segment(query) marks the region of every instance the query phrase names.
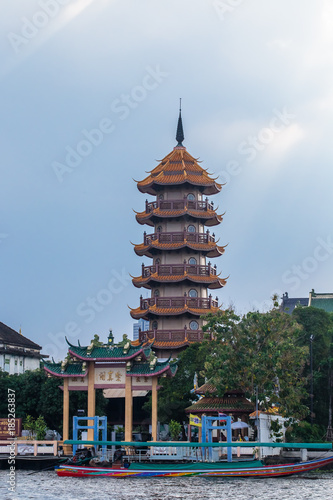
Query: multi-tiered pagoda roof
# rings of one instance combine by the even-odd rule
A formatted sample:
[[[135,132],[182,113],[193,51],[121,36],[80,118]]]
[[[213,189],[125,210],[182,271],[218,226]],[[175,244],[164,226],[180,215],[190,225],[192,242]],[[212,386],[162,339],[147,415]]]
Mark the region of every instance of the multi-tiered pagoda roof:
[[[206,195],[218,194],[223,186],[186,149],[183,145],[184,138],[181,115],[180,113],[177,130],[177,146],[159,162],[137,186],[140,192],[150,194],[156,198],[152,201],[146,200],[144,212],[136,212],[136,220],[140,223],[155,228],[151,234],[144,233],[142,243],[133,245],[136,255],[153,259],[152,265],[142,264],[141,275],[133,278],[133,285],[151,290],[151,297],[144,299],[141,295],[139,307],[131,309],[131,316],[135,319],[143,318],[150,321],[149,330],[140,334],[141,341],[154,342],[154,348],[158,355],[164,356],[162,351],[174,354],[176,349],[203,339],[204,335],[202,329],[203,321],[201,317],[209,313],[215,314],[219,309],[218,299],[213,299],[208,290],[222,288],[227,282],[211,263],[206,263],[206,258],[213,258],[223,255],[225,248],[208,228],[221,224],[223,218]]]

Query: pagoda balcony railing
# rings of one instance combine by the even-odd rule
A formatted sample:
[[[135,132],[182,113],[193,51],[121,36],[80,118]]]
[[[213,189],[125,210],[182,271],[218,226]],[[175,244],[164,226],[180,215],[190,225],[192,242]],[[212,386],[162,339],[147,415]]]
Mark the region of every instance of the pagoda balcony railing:
[[[186,198],[176,200],[157,200],[153,202],[149,202],[146,200],[145,210],[147,214],[152,212],[156,209],[165,210],[183,210],[186,208],[193,210],[202,211],[214,210],[214,206],[213,202],[209,203],[208,198],[205,200],[189,200]]]
[[[193,342],[202,342],[207,334],[211,339],[211,335],[207,332],[203,332],[202,330],[191,330],[186,327],[180,330],[161,330],[157,329],[155,330],[139,331],[139,338],[140,342],[143,342],[154,339],[158,342],[169,342],[167,341],[176,342],[183,342],[187,340]]]
[[[216,265],[212,266],[209,262],[208,265],[193,265],[185,262],[182,264],[158,264],[149,266],[145,266],[142,263],[142,278],[146,278],[156,273],[159,276],[182,276],[186,274],[193,276],[207,276],[216,275]]]
[[[144,298],[140,295],[140,309],[143,310],[153,306],[160,308],[183,308],[186,306],[193,309],[206,309],[208,310],[213,307],[218,308],[218,302],[217,298],[214,300],[211,295],[207,298],[195,297],[182,296],[184,297],[158,297]]]
[[[185,230],[180,232],[158,232],[150,234],[146,234],[144,231],[144,245],[150,245],[152,241],[157,241],[162,244],[173,243],[180,243],[185,241],[192,243],[206,244],[211,242],[215,242],[215,234],[211,235],[208,229],[206,232],[190,232]]]

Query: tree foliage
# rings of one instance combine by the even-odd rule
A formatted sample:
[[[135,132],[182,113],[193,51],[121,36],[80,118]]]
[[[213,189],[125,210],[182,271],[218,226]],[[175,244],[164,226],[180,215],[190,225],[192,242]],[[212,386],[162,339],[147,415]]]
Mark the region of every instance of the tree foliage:
[[[205,359],[205,352],[200,344],[196,343],[191,345],[184,351],[180,353],[178,361],[178,369],[174,378],[163,378],[159,380],[161,387],[158,394],[158,415],[161,423],[169,423],[171,419],[175,420],[179,422],[187,421],[185,409],[197,400],[197,396],[192,391],[195,372],[198,376],[198,385],[204,384],[204,377],[198,373],[202,370]],[[151,397],[145,405],[146,412],[150,414],[151,410]]]
[[[206,316],[207,323],[204,328],[210,332],[214,339],[208,343],[209,354],[204,365],[206,377],[210,379],[215,386],[220,397],[230,389],[240,389],[254,401],[257,387],[260,405],[264,409],[274,404],[279,406],[279,410],[282,414],[303,418],[307,412],[306,406],[301,404],[305,391],[305,380],[302,374],[304,365],[308,355],[308,347],[300,345],[298,341],[302,331],[300,325],[290,315],[280,312],[276,307],[267,313],[251,312],[240,318],[231,310],[222,311],[215,315]]]
[[[293,312],[293,316],[303,328],[302,333],[299,340],[299,344],[303,346],[310,346],[311,339],[312,337],[313,364],[313,402],[314,414],[313,416],[315,424],[327,426],[328,424],[333,425],[329,421],[329,403],[332,396],[332,382],[333,352],[333,314],[328,313],[324,310],[312,307],[296,307]],[[306,363],[304,374],[307,378],[307,396],[304,401],[310,408],[311,388],[310,356]]]

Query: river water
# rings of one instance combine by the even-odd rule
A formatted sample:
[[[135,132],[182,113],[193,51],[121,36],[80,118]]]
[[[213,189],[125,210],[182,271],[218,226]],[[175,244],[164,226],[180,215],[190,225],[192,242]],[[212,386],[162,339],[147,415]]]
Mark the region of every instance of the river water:
[[[152,500],[177,500],[184,499],[203,500],[207,499],[216,500],[333,500],[333,472],[313,472],[303,476],[286,478],[246,479],[241,479],[186,477],[182,478],[122,479],[100,478],[59,478],[54,471],[39,472],[32,474],[28,471],[16,471],[16,493],[9,492],[7,483],[8,471],[0,471],[0,500],[32,499],[45,500]]]

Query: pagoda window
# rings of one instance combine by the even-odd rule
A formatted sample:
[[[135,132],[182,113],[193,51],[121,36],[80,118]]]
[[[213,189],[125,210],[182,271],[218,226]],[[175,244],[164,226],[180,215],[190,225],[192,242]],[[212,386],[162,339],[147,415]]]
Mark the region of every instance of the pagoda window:
[[[193,257],[191,257],[188,261],[189,264],[191,265],[195,265],[197,264],[197,260]]]
[[[158,323],[155,319],[155,321],[153,321],[152,325],[152,329],[155,330],[159,329],[158,328]]]
[[[197,330],[199,329],[199,325],[197,321],[194,320],[190,322],[189,327],[190,325],[190,330]]]
[[[154,295],[155,297],[159,297],[160,293],[158,289],[155,289],[154,291]]]
[[[193,289],[190,289],[188,293],[188,296],[192,298],[197,297],[198,297],[198,293],[197,290]]]
[[[163,194],[159,194],[158,199],[160,200],[164,200],[164,195]]]
[[[194,225],[189,225],[187,229],[188,229],[188,232],[195,233],[196,231],[196,229]]]
[[[155,263],[157,265],[161,263],[161,262],[160,258],[156,258]]]
[[[157,232],[162,232],[162,228],[163,230],[162,226],[158,226],[157,228]]]
[[[187,196],[188,201],[195,201],[195,195],[193,193],[189,193]]]

